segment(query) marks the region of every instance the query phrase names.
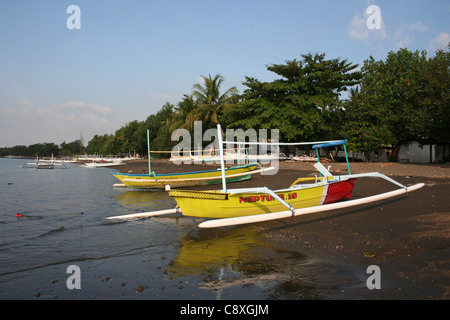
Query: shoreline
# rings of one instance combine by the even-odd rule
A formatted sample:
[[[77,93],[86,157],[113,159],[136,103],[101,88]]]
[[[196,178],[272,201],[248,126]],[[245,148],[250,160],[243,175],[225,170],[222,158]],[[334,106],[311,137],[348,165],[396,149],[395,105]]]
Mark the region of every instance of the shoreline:
[[[379,172],[391,177],[406,185],[424,182],[425,187],[408,195],[381,202],[340,210],[255,224],[255,228],[270,242],[287,249],[302,252],[318,258],[367,279],[367,266],[378,265],[381,271],[381,290],[367,290],[369,299],[422,299],[435,300],[450,299],[450,206],[447,199],[450,192],[450,164],[434,164],[372,163],[352,162],[350,168],[352,173],[369,172]],[[230,184],[230,188],[236,187],[263,186],[276,189],[288,187],[299,176],[314,176],[316,172],[312,163],[288,162],[279,162],[279,172],[274,176],[253,175],[251,180]],[[380,179],[362,179],[355,184],[353,198],[357,198],[388,191],[397,188],[391,184]],[[215,165],[175,165],[167,160],[152,160],[152,170],[158,173],[210,170]],[[148,162],[140,159],[116,168],[122,172],[130,172],[139,173],[148,172]],[[338,174],[347,174],[347,163],[324,163],[325,167],[331,165],[331,169]],[[220,189],[220,184],[206,189]],[[346,294],[343,289],[342,296],[346,299]]]

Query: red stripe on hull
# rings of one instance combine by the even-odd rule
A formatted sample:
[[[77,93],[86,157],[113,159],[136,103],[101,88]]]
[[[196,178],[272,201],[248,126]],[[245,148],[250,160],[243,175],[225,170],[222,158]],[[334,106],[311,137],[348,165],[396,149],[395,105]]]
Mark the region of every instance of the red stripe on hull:
[[[328,187],[327,195],[323,204],[327,204],[336,202],[344,199],[348,199],[351,198],[353,189],[354,187],[355,180],[354,179],[350,179],[348,180],[330,184]]]

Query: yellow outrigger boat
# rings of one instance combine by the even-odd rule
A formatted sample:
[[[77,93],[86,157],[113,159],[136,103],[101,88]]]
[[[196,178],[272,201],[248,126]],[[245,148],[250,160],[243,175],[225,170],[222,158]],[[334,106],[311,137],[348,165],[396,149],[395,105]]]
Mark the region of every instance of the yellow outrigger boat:
[[[163,189],[199,186],[204,186],[218,184],[222,183],[222,172],[219,170],[207,170],[209,171],[204,171],[180,173],[158,174],[132,174],[111,172],[112,175],[122,182],[123,185],[131,188],[146,189]],[[251,174],[259,173],[273,169],[274,168],[262,168],[258,170],[255,170],[257,166],[261,166],[257,163],[252,163],[244,165],[232,167],[225,169],[226,181],[229,182],[237,182],[251,179]],[[123,186],[117,184],[114,186]]]
[[[312,148],[317,150],[317,157],[319,161],[319,154],[318,149],[331,146],[344,145],[349,175],[334,176],[318,161],[314,166],[320,173],[322,177],[298,178],[289,188],[273,191],[266,187],[227,189],[226,184],[223,156],[223,144],[220,132],[220,125],[218,125],[218,137],[220,149],[222,169],[222,190],[212,191],[170,190],[169,195],[177,201],[178,206],[174,209],[112,217],[108,219],[141,218],[173,213],[181,213],[186,216],[214,219],[203,222],[198,227],[209,228],[229,226],[273,220],[361,205],[394,197],[422,188],[425,184],[421,183],[407,187],[396,181],[380,173],[376,172],[357,174],[351,174],[344,140],[317,142]],[[376,195],[353,200],[348,200],[352,195],[355,180],[364,177],[372,177],[384,179],[400,187],[396,190]],[[314,144],[312,143],[297,143],[301,144]],[[279,146],[283,143],[275,143]]]
[[[287,209],[291,210],[308,207],[318,206],[335,202],[346,199],[351,198],[355,180],[354,178],[348,178],[342,179],[338,177],[327,176],[318,178],[298,178],[289,188],[273,191],[265,187],[251,188],[232,189],[224,191],[203,191],[181,190],[170,190],[169,195],[175,199],[182,211],[183,215],[204,218],[209,218],[220,219],[264,214],[282,211]],[[301,183],[313,180],[315,182],[305,184]]]
[[[169,190],[173,188],[204,186],[219,184],[222,182],[222,175],[225,175],[226,182],[237,182],[251,179],[252,174],[260,173],[274,170],[274,167],[264,168],[256,162],[224,169],[223,172],[220,170],[213,170],[179,173],[157,174],[151,169],[150,142],[149,131],[147,129],[148,158],[149,174],[119,173],[114,171],[110,173],[122,183],[120,184],[114,184],[114,187],[127,187],[141,189],[156,189]],[[255,170],[257,166],[261,167],[257,170]]]

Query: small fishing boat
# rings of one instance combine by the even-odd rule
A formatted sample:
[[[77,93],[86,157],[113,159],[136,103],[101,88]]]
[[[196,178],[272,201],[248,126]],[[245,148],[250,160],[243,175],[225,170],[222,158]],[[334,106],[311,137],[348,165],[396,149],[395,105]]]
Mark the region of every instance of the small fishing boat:
[[[320,177],[309,177],[296,179],[289,188],[274,191],[266,187],[227,189],[226,180],[222,177],[222,190],[206,191],[182,190],[170,190],[169,195],[175,199],[179,205],[174,209],[114,217],[110,219],[117,219],[155,216],[160,214],[181,213],[186,216],[191,216],[215,220],[209,220],[201,223],[198,227],[209,228],[229,226],[273,220],[320,212],[345,208],[361,205],[390,198],[411,192],[421,188],[425,185],[421,183],[407,187],[396,181],[378,172],[351,174],[344,140],[311,143],[316,150],[318,162],[313,166],[320,172]],[[343,145],[346,156],[349,175],[335,176],[319,162],[319,148]],[[358,199],[350,200],[356,179],[362,178],[380,178],[399,186],[397,190]],[[223,145],[219,126],[219,146]],[[222,156],[222,175],[224,172]]]
[[[209,171],[204,171],[180,173],[158,174],[132,174],[111,172],[111,174],[123,183],[123,185],[115,184],[116,187],[123,186],[141,189],[163,189],[199,186],[204,186],[218,184],[222,183],[222,172],[219,170],[207,170]],[[232,167],[225,169],[226,182],[237,182],[250,179],[252,174],[260,173],[264,171],[268,171],[274,168],[262,168],[256,171],[255,169],[259,164],[255,163]]]
[[[61,169],[68,169],[68,167],[63,163],[54,159],[52,154],[52,158],[48,160],[44,159],[40,159],[36,156],[35,162],[23,164],[21,167],[24,168],[48,169],[56,169],[54,168]]]
[[[175,199],[182,211],[183,215],[204,218],[211,218],[218,219],[263,214],[287,210],[291,210],[308,207],[318,206],[351,198],[355,180],[355,178],[343,177],[319,177],[311,183],[299,184],[310,179],[304,178],[297,179],[289,188],[273,191],[265,187],[232,189],[224,191],[204,191],[182,190],[170,190],[169,195]]]
[[[84,164],[87,167],[91,168],[104,167],[119,166],[125,164],[120,160],[100,160],[102,161],[98,161],[88,162]]]

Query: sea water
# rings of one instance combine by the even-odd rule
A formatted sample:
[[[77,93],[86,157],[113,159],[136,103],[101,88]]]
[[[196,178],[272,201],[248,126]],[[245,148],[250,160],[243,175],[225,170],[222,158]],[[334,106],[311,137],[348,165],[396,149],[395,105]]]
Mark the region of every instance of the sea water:
[[[345,276],[345,285],[335,268],[296,251],[282,249],[269,244],[254,226],[206,230],[197,227],[201,219],[173,215],[124,221],[107,220],[111,216],[173,208],[176,204],[167,192],[141,191],[112,187],[117,181],[107,168],[88,168],[79,164],[66,164],[69,169],[37,169],[20,167],[26,160],[0,159],[0,299],[319,299],[336,297],[344,286],[361,286],[361,281]],[[74,274],[70,266],[77,266],[78,273]],[[74,278],[80,287],[71,285]]]

